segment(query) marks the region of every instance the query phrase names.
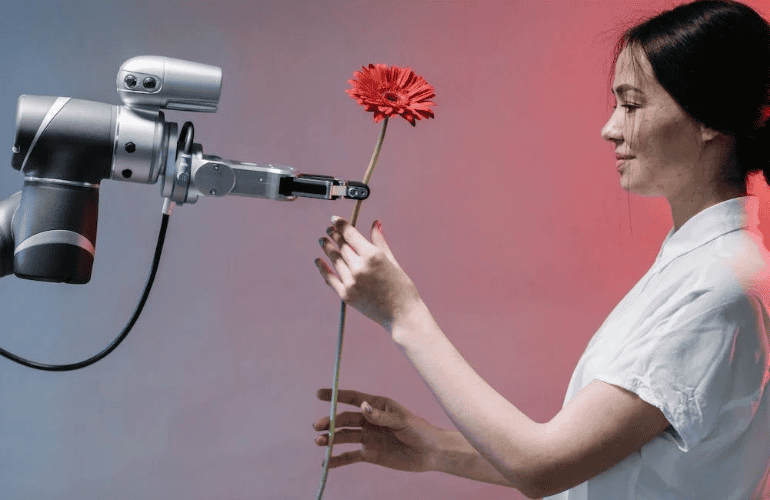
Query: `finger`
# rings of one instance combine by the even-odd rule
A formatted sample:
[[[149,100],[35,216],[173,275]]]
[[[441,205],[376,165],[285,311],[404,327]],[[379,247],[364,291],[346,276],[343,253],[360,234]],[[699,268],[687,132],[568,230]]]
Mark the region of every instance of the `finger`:
[[[359,256],[366,256],[374,252],[375,250],[374,246],[354,227],[350,223],[344,219],[334,216],[332,219],[332,226],[341,234],[344,239]]]
[[[344,429],[334,433],[333,445],[344,444],[360,444],[362,441],[362,429]],[[315,437],[315,443],[319,446],[327,446],[329,434],[324,434]]]
[[[329,226],[326,231],[330,238],[337,246],[341,255],[345,261],[349,268],[355,266],[360,261],[360,257],[344,238],[341,234],[334,226]]]
[[[389,247],[384,238],[382,227],[382,225],[379,220],[375,220],[372,226],[371,233],[371,239],[373,244],[385,253],[388,258],[395,263],[395,259]]]
[[[362,450],[353,451],[344,453],[337,456],[332,456],[329,464],[329,468],[334,468],[342,466],[365,461]]]
[[[360,427],[364,424],[365,420],[362,414],[358,412],[342,412],[336,415],[335,424],[335,428],[350,427]],[[330,419],[328,415],[327,415],[313,423],[313,428],[318,431],[329,430]]]
[[[326,238],[320,238],[319,243],[326,254],[330,259],[336,270],[339,275],[340,279],[343,283],[348,283],[352,281],[352,274],[344,258],[339,251],[335,250],[331,242]]]
[[[365,401],[371,402],[376,399],[380,399],[381,397],[353,390],[339,390],[337,396],[338,402],[351,405],[358,407]],[[317,390],[317,398],[324,401],[331,401],[332,389],[326,388]]]
[[[320,259],[316,259],[315,263],[319,271],[326,282],[341,298],[345,296],[345,287],[337,276],[330,270],[328,266],[324,261]]]
[[[402,430],[407,426],[403,415],[395,412],[381,410],[373,407],[365,402],[361,404],[362,416],[370,423],[377,426],[390,428],[397,431]]]

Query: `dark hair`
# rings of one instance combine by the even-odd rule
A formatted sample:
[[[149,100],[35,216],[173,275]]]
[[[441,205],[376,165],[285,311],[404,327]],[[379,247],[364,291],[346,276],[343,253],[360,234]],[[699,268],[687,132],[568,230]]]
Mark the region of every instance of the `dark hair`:
[[[770,180],[770,126],[763,116],[770,105],[770,24],[751,8],[739,2],[730,0],[698,0],[661,13],[626,31],[615,46],[615,65],[623,48],[638,49],[648,58],[658,82],[690,116],[706,126],[735,138],[733,159],[720,174],[720,180],[745,194],[748,174],[759,169],[763,172],[766,182]]]

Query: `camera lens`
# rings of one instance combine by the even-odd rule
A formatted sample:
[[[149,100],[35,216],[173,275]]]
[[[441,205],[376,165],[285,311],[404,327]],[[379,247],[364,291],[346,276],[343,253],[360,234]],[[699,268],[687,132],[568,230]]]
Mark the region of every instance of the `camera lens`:
[[[144,88],[148,89],[152,89],[155,88],[156,84],[156,80],[152,77],[148,77],[143,80],[143,84]]]
[[[137,83],[137,79],[132,75],[127,75],[124,80],[125,85],[129,88],[133,88]]]

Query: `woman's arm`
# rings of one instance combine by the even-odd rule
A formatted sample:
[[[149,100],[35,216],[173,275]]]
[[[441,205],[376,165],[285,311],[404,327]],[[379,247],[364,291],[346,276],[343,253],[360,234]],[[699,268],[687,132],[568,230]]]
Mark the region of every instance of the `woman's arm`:
[[[595,476],[619,462],[665,430],[669,425],[662,412],[625,389],[598,381],[590,383],[548,423],[535,423],[485,382],[470,366],[444,335],[408,277],[396,262],[380,231],[372,229],[372,244],[344,220],[336,219],[329,233],[340,250],[336,251],[325,238],[320,242],[340,275],[336,277],[321,261],[317,262],[324,278],[343,300],[384,327],[417,370],[456,427],[473,447],[512,485],[533,499],[563,491]]]
[[[462,357],[441,331],[426,306],[410,308],[410,314],[393,322],[391,333],[393,339],[416,368],[450,418],[469,443],[512,485],[530,498],[538,498],[560,492],[584,482],[616,464],[665,430],[669,424],[660,411],[625,389],[598,381],[590,383],[548,423],[538,423],[530,419],[485,382]]]
[[[478,452],[459,431],[445,431],[444,439],[439,442],[433,453],[433,470],[473,480],[510,487],[515,487],[508,480],[483,457]]]

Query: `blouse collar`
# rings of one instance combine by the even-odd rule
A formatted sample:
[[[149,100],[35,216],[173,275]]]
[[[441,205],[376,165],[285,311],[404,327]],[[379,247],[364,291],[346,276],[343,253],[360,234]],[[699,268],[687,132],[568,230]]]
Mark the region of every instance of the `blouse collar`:
[[[751,195],[729,199],[707,208],[696,214],[688,220],[675,232],[673,227],[669,232],[663,243],[656,262],[664,266],[676,258],[707,243],[712,240],[728,233],[742,229],[756,229],[759,223],[758,216],[759,201],[756,196]]]

